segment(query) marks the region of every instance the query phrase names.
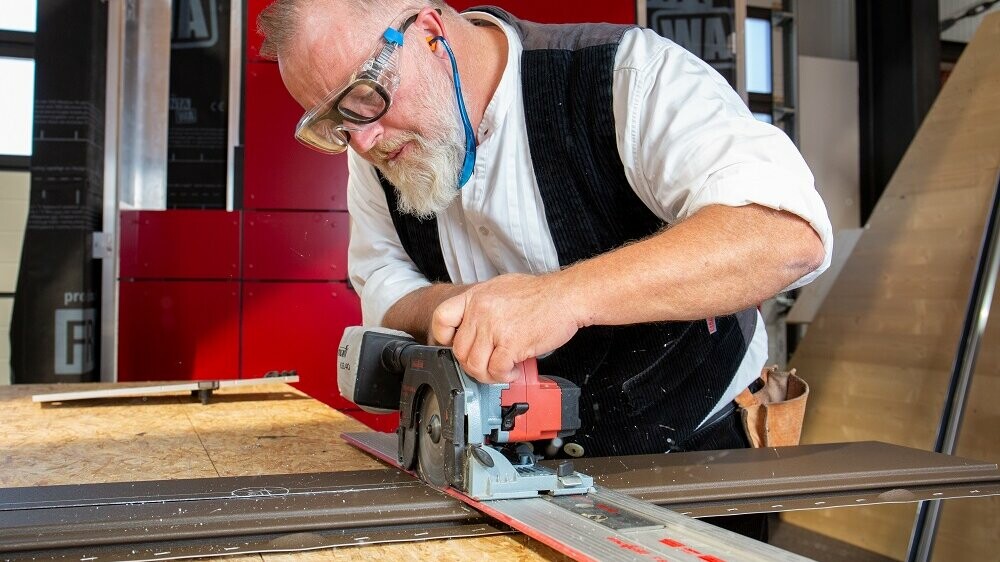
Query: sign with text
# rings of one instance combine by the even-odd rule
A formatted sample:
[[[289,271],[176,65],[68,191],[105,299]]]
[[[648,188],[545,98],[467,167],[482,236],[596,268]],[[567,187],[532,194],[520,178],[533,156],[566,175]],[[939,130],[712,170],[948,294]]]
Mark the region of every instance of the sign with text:
[[[735,44],[736,20],[734,0],[647,0],[647,22],[649,28],[677,43],[709,64],[717,71],[735,88],[736,84],[736,59]]]

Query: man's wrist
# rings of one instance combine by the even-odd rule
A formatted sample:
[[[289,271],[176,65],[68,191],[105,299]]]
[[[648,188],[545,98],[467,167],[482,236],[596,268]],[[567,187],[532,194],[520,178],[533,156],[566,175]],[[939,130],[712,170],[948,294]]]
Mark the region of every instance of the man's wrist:
[[[586,283],[583,282],[578,267],[574,266],[569,268],[548,274],[544,278],[551,288],[549,292],[557,298],[562,306],[574,320],[578,329],[592,325],[596,323],[594,315],[593,299],[589,294]]]

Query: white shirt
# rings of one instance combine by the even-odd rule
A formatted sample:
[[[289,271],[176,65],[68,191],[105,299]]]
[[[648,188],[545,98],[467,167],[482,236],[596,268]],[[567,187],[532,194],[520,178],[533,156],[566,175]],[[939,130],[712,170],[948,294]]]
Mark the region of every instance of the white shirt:
[[[797,214],[809,222],[822,239],[826,254],[822,265],[787,288],[804,286],[829,266],[832,247],[832,228],[824,205],[815,188],[813,176],[795,146],[780,129],[754,119],[741,99],[715,70],[679,46],[647,29],[626,31],[617,51],[613,80],[613,107],[619,152],[629,184],[650,210],[667,223],[675,223],[712,204],[740,206],[752,203]],[[507,65],[477,132],[478,144],[474,174],[448,209],[437,217],[441,248],[451,281],[462,284],[480,282],[505,273],[544,274],[561,268],[531,164],[520,79],[521,42],[514,29],[486,13],[464,13],[466,19],[485,20],[503,29],[508,41]],[[372,166],[350,149],[348,156],[348,205],[352,220],[348,265],[351,281],[361,297],[364,325],[379,325],[386,311],[404,295],[429,284],[403,249],[392,223],[384,194]],[[759,313],[756,330],[737,374],[712,414],[730,401],[758,376],[767,358],[767,336]]]

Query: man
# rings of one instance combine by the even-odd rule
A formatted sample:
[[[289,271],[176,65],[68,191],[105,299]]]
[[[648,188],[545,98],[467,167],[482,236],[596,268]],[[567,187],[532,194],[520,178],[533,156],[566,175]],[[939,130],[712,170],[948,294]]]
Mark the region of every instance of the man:
[[[258,25],[266,38],[262,52],[276,56],[286,88],[307,111],[296,133],[303,142],[329,153],[349,148],[350,275],[361,296],[365,323],[398,329],[451,347],[470,376],[487,382],[509,382],[514,364],[539,355],[540,372],[565,377],[581,385],[581,430],[557,452],[564,455],[614,455],[746,446],[731,400],[757,379],[767,356],[766,334],[755,305],[781,291],[807,283],[829,265],[832,227],[808,169],[789,139],[775,127],[755,121],[734,91],[707,64],[647,29],[607,25],[544,26],[521,21],[497,8],[458,14],[441,2],[278,0],[261,15]]]

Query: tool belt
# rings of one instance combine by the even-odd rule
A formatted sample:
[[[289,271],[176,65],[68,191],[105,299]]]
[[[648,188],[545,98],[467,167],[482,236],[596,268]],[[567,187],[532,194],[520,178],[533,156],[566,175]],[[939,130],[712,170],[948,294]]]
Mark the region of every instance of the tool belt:
[[[762,447],[793,446],[799,443],[809,389],[807,383],[795,373],[795,369],[788,371],[779,371],[776,365],[763,370],[760,379],[764,384],[754,391],[749,388],[744,390],[734,400],[738,405],[743,428],[751,445],[756,448]]]

